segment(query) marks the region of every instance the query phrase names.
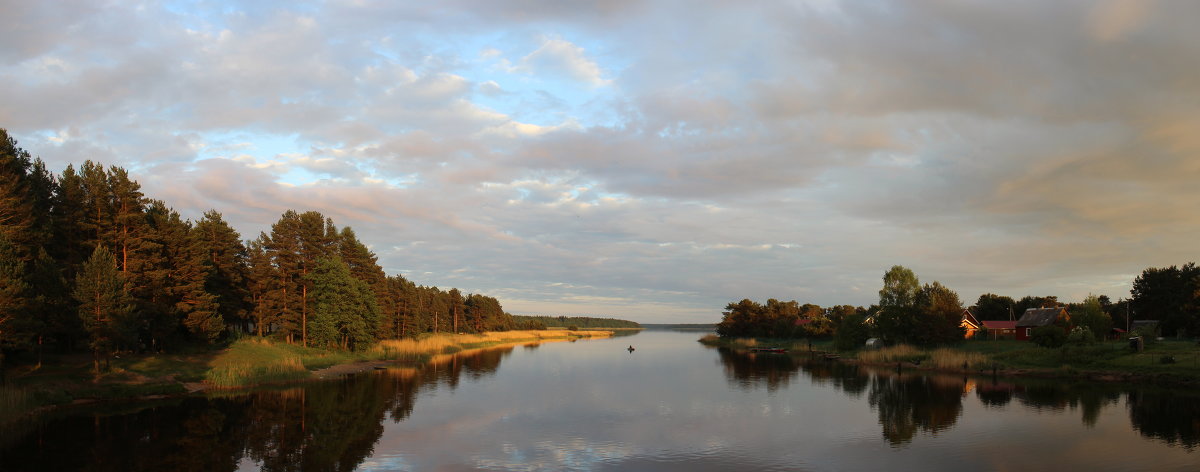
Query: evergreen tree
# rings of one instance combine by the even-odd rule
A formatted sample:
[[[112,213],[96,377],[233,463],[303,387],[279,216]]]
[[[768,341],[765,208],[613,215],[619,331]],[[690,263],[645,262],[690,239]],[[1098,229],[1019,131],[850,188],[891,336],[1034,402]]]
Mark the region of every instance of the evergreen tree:
[[[194,226],[193,234],[204,263],[208,268],[204,286],[205,291],[214,295],[220,317],[227,322],[236,322],[243,332],[249,332],[249,325],[252,321],[251,310],[249,254],[238,233],[223,220],[221,214],[214,210],[208,210]]]
[[[251,309],[250,316],[255,326],[255,332],[260,337],[273,332],[275,326],[279,321],[283,306],[282,301],[277,297],[282,293],[277,286],[280,278],[265,247],[269,240],[265,234],[261,234],[258,239],[249,243],[247,247],[249,263],[248,282],[248,290],[251,301]]]
[[[29,347],[33,331],[33,320],[27,310],[28,301],[27,296],[28,287],[24,279],[24,265],[18,256],[15,248],[4,234],[0,233],[0,381],[3,381],[3,362],[6,350],[25,349]]]
[[[337,255],[319,259],[313,270],[305,277],[312,282],[312,303],[313,307],[310,334],[314,346],[348,349],[358,349],[366,346],[375,340],[374,335],[378,328],[379,314],[374,295],[365,283],[352,277],[348,268]]]
[[[104,246],[97,246],[92,255],[84,264],[77,278],[73,295],[78,304],[78,314],[90,338],[90,344],[93,354],[94,373],[99,374],[101,359],[107,364],[113,352],[130,338],[129,318],[133,309],[132,302],[125,288],[125,284],[117,267],[115,258]]]

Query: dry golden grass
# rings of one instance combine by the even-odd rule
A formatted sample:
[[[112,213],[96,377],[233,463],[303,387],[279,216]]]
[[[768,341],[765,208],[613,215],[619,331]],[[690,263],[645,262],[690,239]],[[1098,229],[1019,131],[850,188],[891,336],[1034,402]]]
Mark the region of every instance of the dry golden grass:
[[[923,358],[926,354],[918,348],[904,344],[900,344],[894,346],[882,348],[877,350],[869,351],[862,351],[857,354],[860,361],[871,363],[888,363],[904,361],[910,361]]]
[[[456,352],[460,350],[499,344],[579,337],[605,337],[613,335],[608,331],[533,330],[521,331],[487,332],[479,334],[435,334],[416,339],[382,340],[370,350],[371,357],[381,359],[404,360],[424,359],[430,356],[445,353]]]
[[[933,367],[940,369],[967,369],[984,367],[990,364],[989,358],[981,353],[975,352],[967,352],[949,348],[940,348],[930,353],[930,361]]]

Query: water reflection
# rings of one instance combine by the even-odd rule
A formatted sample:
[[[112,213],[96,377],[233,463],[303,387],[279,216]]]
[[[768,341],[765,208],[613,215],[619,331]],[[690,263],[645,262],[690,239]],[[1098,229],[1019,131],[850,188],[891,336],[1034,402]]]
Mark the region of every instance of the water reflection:
[[[1142,435],[1191,450],[1200,444],[1200,395],[1183,390],[1137,386],[1053,380],[968,377],[911,372],[826,361],[820,358],[779,354],[763,354],[719,348],[718,353],[729,382],[743,390],[765,387],[769,391],[785,388],[803,374],[819,385],[829,385],[857,399],[866,390],[869,407],[878,413],[883,438],[893,446],[910,444],[918,431],[934,435],[952,428],[963,414],[963,401],[971,392],[984,408],[1006,409],[1016,400],[1023,410],[1037,412],[1077,411],[1084,426],[1093,428],[1104,409],[1119,406],[1124,396],[1132,427]]]
[[[931,465],[936,470],[958,470],[978,462],[981,469],[1016,468],[1010,450],[1028,451],[1024,459],[1071,466],[1088,459],[1101,468],[1128,455],[1143,459],[1175,454],[1162,469],[1190,470],[1192,449],[1200,442],[1200,394],[1184,390],[1113,384],[941,375],[857,365],[814,357],[710,350],[662,337],[646,337],[633,355],[625,351],[625,340],[572,346],[530,345],[461,353],[422,367],[358,375],[341,380],[245,394],[108,405],[87,410],[61,410],[39,420],[26,431],[0,430],[0,470],[156,470],[187,471],[272,470],[615,470],[765,470],[826,469],[871,470],[882,457],[897,471]],[[500,364],[516,352],[519,357],[499,373]]]
[[[0,470],[200,471],[231,471],[250,461],[255,469],[270,471],[352,471],[371,454],[383,431],[385,417],[399,423],[410,415],[421,390],[441,386],[455,388],[464,376],[475,379],[494,374],[503,358],[513,352],[511,347],[452,355],[420,368],[388,370],[384,375],[362,374],[334,382],[317,382],[294,388],[212,398],[177,399],[132,411],[121,411],[118,404],[93,411],[90,415],[58,413],[56,417],[44,418],[20,439],[10,442],[0,455]]]

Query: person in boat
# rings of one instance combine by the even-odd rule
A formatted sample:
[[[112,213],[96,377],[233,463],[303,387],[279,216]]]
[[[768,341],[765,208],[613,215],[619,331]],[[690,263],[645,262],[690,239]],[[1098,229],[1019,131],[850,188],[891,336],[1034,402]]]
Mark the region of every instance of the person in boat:
[[[627,350],[632,351],[636,350],[635,349],[631,344],[627,349]]]

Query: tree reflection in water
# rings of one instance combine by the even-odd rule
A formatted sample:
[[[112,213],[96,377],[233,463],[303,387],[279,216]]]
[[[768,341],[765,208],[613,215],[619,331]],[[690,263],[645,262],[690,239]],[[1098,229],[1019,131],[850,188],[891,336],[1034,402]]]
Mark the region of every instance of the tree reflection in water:
[[[382,433],[385,418],[399,422],[411,415],[419,390],[443,385],[455,389],[461,377],[478,378],[495,373],[502,359],[512,353],[512,346],[447,356],[422,367],[356,375],[340,381],[313,382],[300,387],[205,398],[196,397],[170,400],[146,406],[141,402],[130,411],[117,404],[95,408],[89,416],[62,410],[40,419],[19,437],[7,437],[0,446],[0,470],[24,470],[33,466],[40,470],[159,471],[164,470],[175,472],[236,470],[243,461],[252,461],[264,471],[352,471],[369,456]]]
[[[934,434],[952,427],[963,413],[963,399],[973,390],[978,401],[987,408],[1009,408],[1015,398],[1022,408],[1038,411],[1078,410],[1084,426],[1093,427],[1104,409],[1119,405],[1124,394],[1133,428],[1143,436],[1182,446],[1190,450],[1200,444],[1200,395],[1181,390],[1114,384],[1053,380],[974,377],[960,377],[927,373],[897,372],[893,370],[779,354],[757,354],[719,348],[719,357],[730,383],[741,389],[764,387],[771,391],[786,387],[803,372],[819,385],[831,385],[855,398],[867,391],[868,405],[878,413],[883,436],[892,446],[910,443],[918,431]]]

